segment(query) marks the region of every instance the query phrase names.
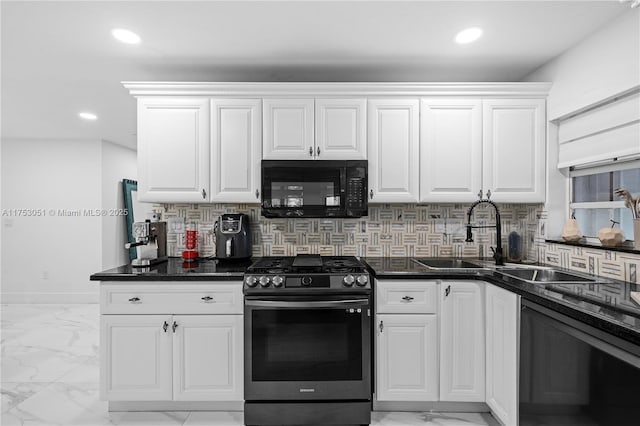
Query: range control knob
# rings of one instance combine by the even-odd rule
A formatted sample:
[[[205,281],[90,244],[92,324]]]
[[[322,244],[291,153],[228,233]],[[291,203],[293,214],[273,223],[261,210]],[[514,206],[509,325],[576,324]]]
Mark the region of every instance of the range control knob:
[[[356,281],[357,286],[363,287],[367,285],[368,281],[368,276],[366,275],[359,275]]]
[[[301,282],[302,286],[310,286],[312,282],[312,277],[308,276],[304,276],[303,278],[302,276]]]
[[[280,276],[276,276],[272,278],[272,282],[275,288],[276,286],[277,288],[282,286],[284,279]]]
[[[346,287],[350,287],[354,284],[355,280],[355,279],[353,275],[349,274],[350,275],[346,275],[343,279],[343,283]]]
[[[270,278],[267,276],[262,276],[259,278],[259,282],[262,287],[268,287],[270,283]]]
[[[248,276],[247,278],[246,276],[245,282],[247,286],[252,288],[256,286],[258,282],[257,278],[254,276]]]

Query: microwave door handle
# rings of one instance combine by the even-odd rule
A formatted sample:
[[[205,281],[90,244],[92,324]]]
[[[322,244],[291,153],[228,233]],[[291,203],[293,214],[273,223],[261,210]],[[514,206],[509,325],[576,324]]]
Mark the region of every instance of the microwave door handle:
[[[369,299],[351,299],[349,300],[325,301],[283,301],[261,300],[245,300],[245,306],[256,307],[283,308],[334,308],[357,307],[366,307],[369,303]]]

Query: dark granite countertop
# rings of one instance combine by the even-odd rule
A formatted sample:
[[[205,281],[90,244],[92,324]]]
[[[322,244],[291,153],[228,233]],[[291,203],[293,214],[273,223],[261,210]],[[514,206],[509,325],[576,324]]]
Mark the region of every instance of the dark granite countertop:
[[[124,265],[111,269],[96,273],[90,276],[90,280],[95,281],[208,281],[242,280],[246,268],[252,264],[252,260],[235,261],[206,258],[190,264],[185,264],[181,258],[168,258],[168,260],[149,267],[134,267],[130,265]]]
[[[486,269],[439,270],[427,268],[416,263],[410,258],[372,258],[368,257],[363,259],[375,277],[381,279],[472,279],[484,280],[518,294],[524,298],[640,346],[640,306],[630,298],[630,291],[640,291],[640,285],[605,278],[602,283],[560,284],[538,283],[534,284],[504,276],[498,273],[490,262],[478,262]],[[557,271],[563,269],[554,267]]]

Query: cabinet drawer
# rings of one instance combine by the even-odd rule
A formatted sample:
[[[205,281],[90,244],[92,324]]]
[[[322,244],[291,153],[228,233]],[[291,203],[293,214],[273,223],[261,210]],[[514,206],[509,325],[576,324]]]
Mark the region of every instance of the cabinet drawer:
[[[179,282],[171,282],[160,284],[151,284],[105,283],[101,284],[100,296],[101,314],[241,314],[243,310],[242,282],[228,282],[221,283],[187,284]]]
[[[437,313],[438,298],[437,281],[400,280],[376,280],[376,312],[381,313]]]

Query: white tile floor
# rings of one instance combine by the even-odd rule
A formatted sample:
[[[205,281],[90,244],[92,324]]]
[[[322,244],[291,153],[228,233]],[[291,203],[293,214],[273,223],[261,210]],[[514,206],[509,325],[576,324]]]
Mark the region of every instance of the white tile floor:
[[[103,425],[204,426],[243,426],[243,417],[241,412],[108,412],[106,402],[100,401],[98,394],[99,373],[98,360],[99,328],[99,306],[95,304],[81,305],[3,305],[1,316],[1,368],[0,373],[2,401],[1,425],[49,426],[56,425],[99,426]],[[487,414],[465,413],[428,413],[376,412],[372,415],[372,426],[440,426],[493,426],[498,424]]]

